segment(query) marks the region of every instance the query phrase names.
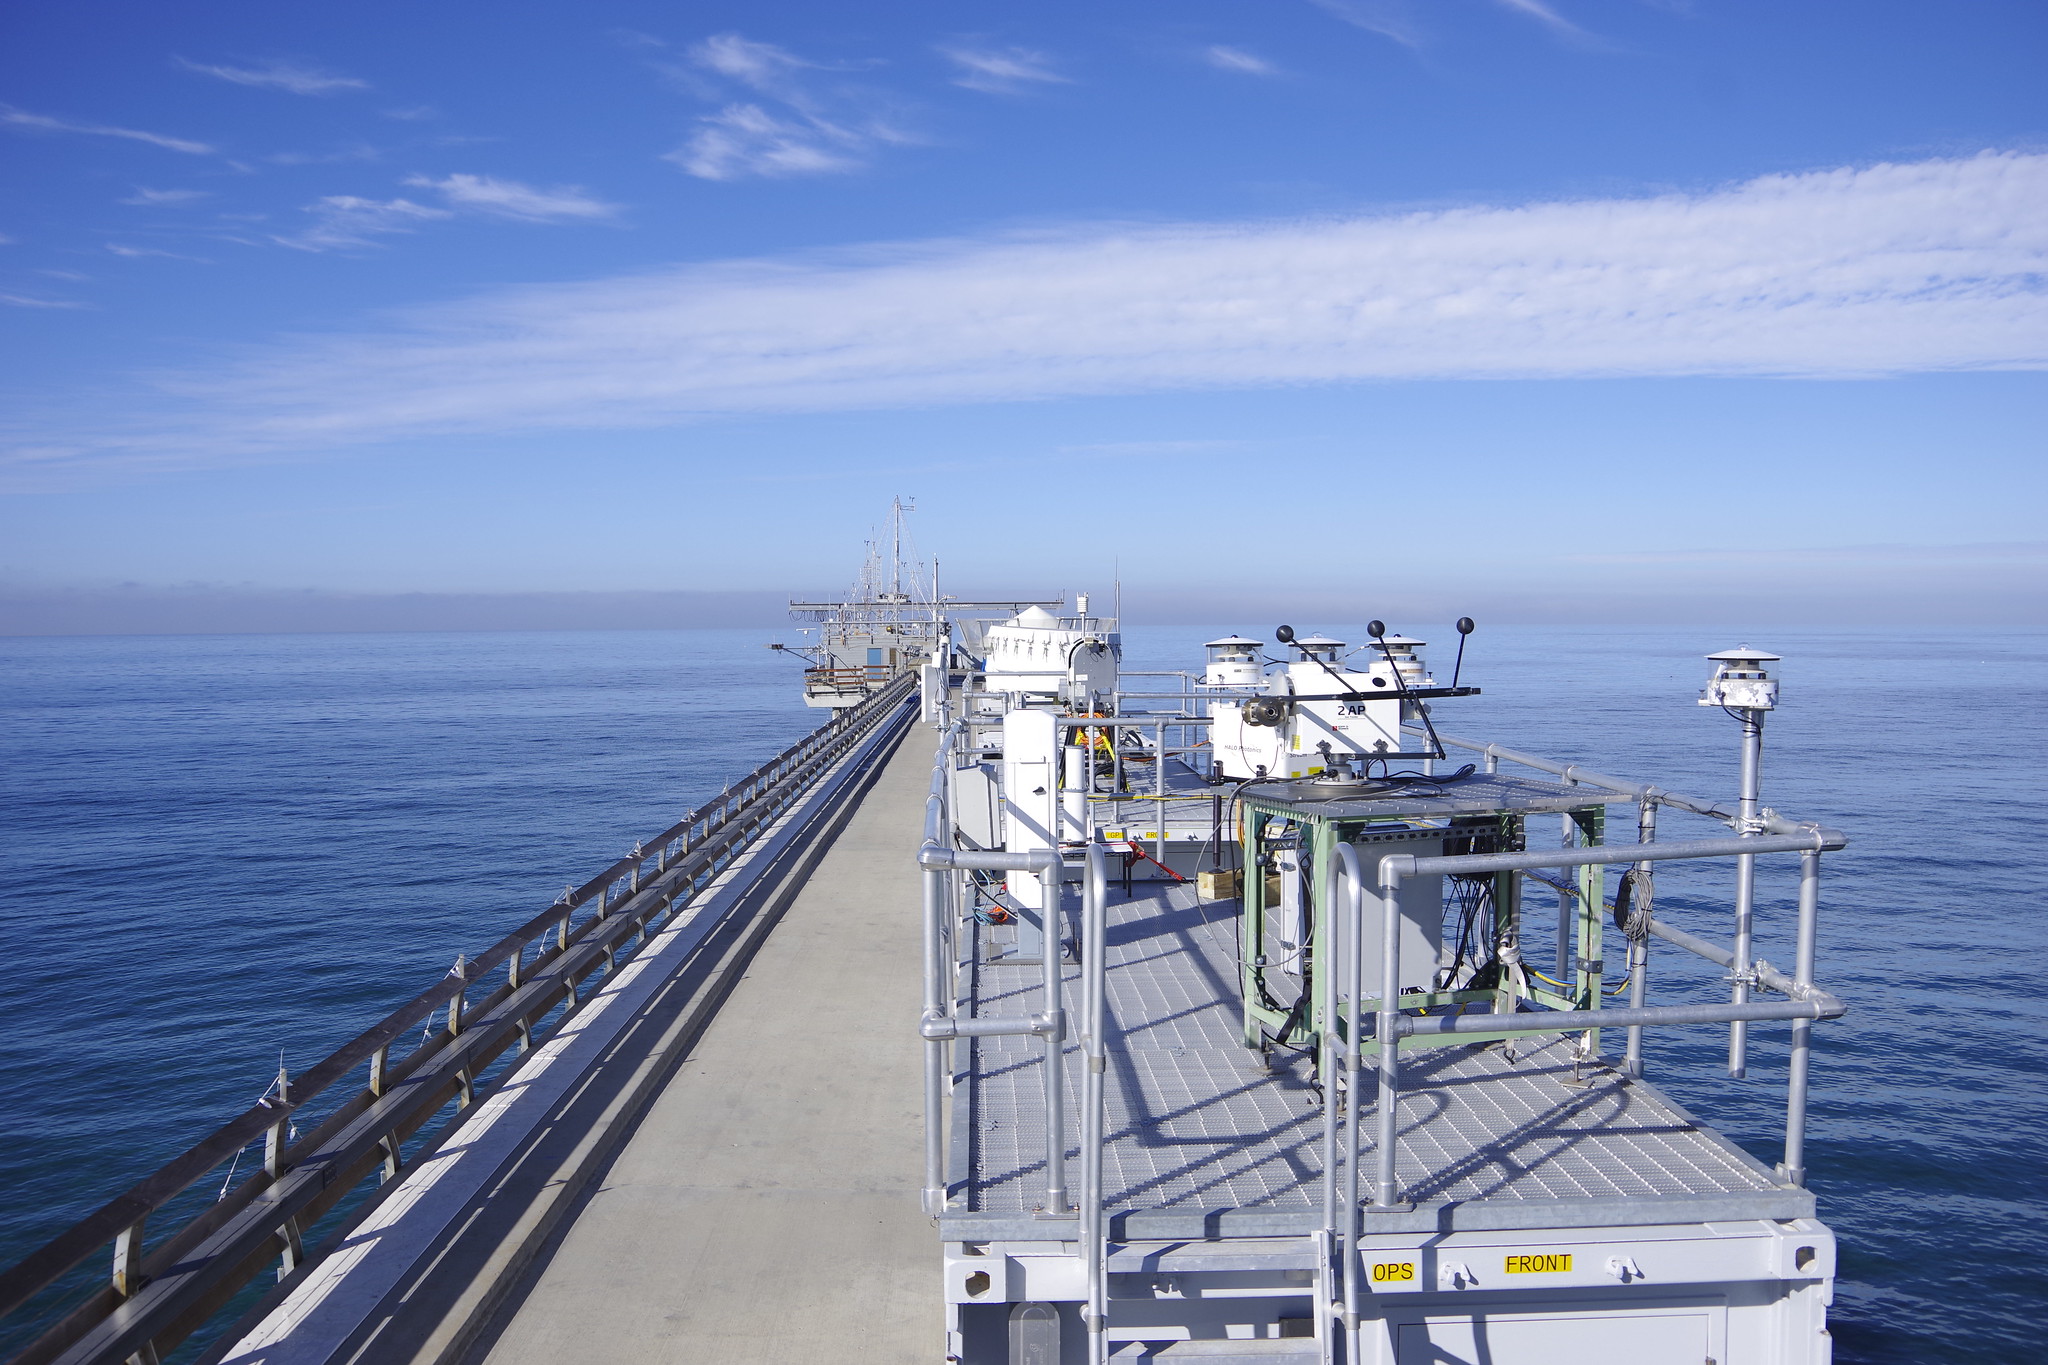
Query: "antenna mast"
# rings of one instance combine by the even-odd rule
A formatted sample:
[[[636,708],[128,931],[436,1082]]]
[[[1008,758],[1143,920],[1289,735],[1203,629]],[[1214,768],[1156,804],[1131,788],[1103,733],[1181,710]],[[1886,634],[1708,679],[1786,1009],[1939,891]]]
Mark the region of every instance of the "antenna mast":
[[[891,593],[892,597],[901,594],[901,546],[903,509],[901,497],[892,498],[892,534]]]

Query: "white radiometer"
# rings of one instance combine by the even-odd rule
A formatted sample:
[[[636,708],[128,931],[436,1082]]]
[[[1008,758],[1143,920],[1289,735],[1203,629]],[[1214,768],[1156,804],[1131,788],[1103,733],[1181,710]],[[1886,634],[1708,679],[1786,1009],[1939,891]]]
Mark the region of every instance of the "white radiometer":
[[[1767,711],[1775,708],[1779,687],[1778,680],[1770,676],[1764,665],[1780,661],[1780,656],[1745,646],[1705,656],[1717,666],[1699,700],[1701,706],[1718,706],[1730,709]]]
[[[1260,653],[1260,642],[1237,634],[1206,642],[1207,660],[1203,681],[1206,686],[1250,689],[1259,687],[1264,676]]]

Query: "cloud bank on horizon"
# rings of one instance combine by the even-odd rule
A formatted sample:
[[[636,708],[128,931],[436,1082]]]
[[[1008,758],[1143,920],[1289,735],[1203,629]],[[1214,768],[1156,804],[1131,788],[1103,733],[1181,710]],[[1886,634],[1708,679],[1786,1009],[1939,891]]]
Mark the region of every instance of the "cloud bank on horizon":
[[[1853,376],[2048,366],[2048,155],[1988,151],[1982,155],[1763,177],[1709,192],[1444,209],[1305,221],[1084,226],[1059,232],[888,244],[818,256],[696,264],[585,283],[504,290],[400,318],[388,328],[277,341],[212,374],[159,374],[128,394],[82,394],[79,410],[126,410],[123,427],[51,417],[16,427],[6,458],[18,475],[113,463],[187,467],[445,433],[656,426],[725,414],[839,410],[1220,388],[1428,379],[1626,376]]]

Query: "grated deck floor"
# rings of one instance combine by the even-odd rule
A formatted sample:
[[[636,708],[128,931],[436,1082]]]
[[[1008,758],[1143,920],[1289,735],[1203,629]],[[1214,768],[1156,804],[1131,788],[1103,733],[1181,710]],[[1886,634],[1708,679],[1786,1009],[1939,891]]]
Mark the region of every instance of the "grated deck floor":
[[[1106,974],[1109,1047],[1105,1188],[1114,1209],[1310,1209],[1320,1202],[1321,1110],[1306,1056],[1262,1073],[1239,1040],[1233,901],[1197,903],[1193,887],[1140,883],[1131,901],[1112,888]],[[1399,1174],[1411,1200],[1526,1200],[1745,1194],[1774,1188],[1766,1173],[1686,1117],[1651,1088],[1602,1070],[1583,1088],[1563,1083],[1571,1073],[1566,1041],[1528,1039],[1513,1063],[1497,1048],[1448,1047],[1403,1054]],[[968,1173],[957,1207],[984,1213],[1029,1213],[1044,1188],[1042,1066],[1037,1039],[978,1039],[967,1065]],[[977,961],[968,977],[976,1013],[1003,1014],[1038,1010],[1038,967]],[[1079,1104],[1079,1054],[1068,1048],[1069,1123]],[[1078,998],[1077,973],[1069,969],[1069,999]]]

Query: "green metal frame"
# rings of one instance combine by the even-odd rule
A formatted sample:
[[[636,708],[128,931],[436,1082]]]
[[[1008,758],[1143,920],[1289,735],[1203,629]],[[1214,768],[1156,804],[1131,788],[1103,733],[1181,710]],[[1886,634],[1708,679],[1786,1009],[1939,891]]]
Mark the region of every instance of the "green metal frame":
[[[1264,866],[1268,826],[1281,820],[1292,824],[1310,852],[1312,874],[1308,889],[1313,922],[1306,958],[1321,1005],[1339,1003],[1323,964],[1334,962],[1329,937],[1336,910],[1335,847],[1373,829],[1439,828],[1414,821],[1332,817],[1290,804],[1270,803],[1248,795],[1243,799],[1239,831],[1241,850],[1240,986],[1243,1040],[1248,1049],[1266,1050],[1290,1012],[1260,1004],[1265,967],[1260,966],[1269,914]],[[1605,867],[1575,868],[1574,975],[1559,991],[1528,981],[1518,983],[1505,972],[1496,985],[1482,989],[1403,993],[1397,1002],[1403,1011],[1479,1001],[1491,1002],[1495,1013],[1513,1013],[1523,1000],[1552,1010],[1597,1010],[1603,1001],[1602,951],[1605,901]],[[1492,921],[1486,926],[1496,950],[1506,942],[1520,943],[1523,877],[1516,872],[1494,873]],[[1524,848],[1525,813],[1502,810],[1459,817],[1440,827],[1453,836],[1469,828],[1477,834],[1492,820],[1506,848]],[[1597,804],[1569,810],[1576,846],[1597,846],[1605,843],[1606,807]],[[1526,1034],[1526,1023],[1521,1031],[1404,1037],[1399,1045],[1405,1049],[1467,1045]],[[1312,1010],[1288,1045],[1310,1047],[1321,1042],[1316,1012]],[[1361,1013],[1376,1011],[1378,996],[1361,987]],[[1378,953],[1368,946],[1365,977],[1371,981]],[[1379,1045],[1367,1040],[1360,1052],[1376,1057]],[[1328,1010],[1329,1018],[1343,1019],[1342,1008]],[[1590,1046],[1598,1047],[1598,1031],[1592,1029]]]

